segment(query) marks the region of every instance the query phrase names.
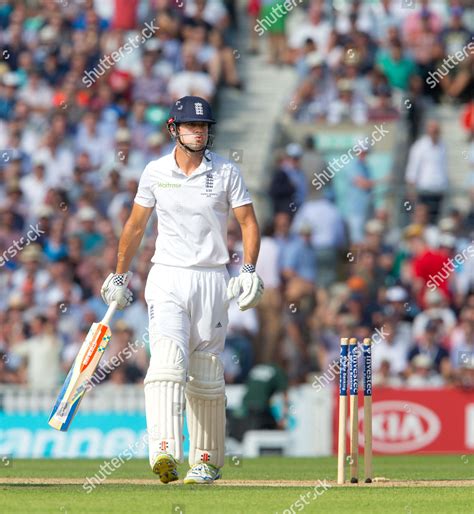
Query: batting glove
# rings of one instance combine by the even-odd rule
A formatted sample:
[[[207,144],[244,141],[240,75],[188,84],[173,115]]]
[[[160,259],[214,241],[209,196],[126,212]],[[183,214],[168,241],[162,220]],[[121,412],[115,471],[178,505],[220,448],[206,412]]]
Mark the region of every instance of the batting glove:
[[[117,308],[121,310],[130,305],[133,300],[133,294],[127,286],[133,274],[131,271],[126,273],[118,274],[110,273],[104,282],[101,289],[101,295],[104,302],[109,306],[113,301],[117,301]]]
[[[255,271],[255,266],[246,263],[242,268],[238,277],[231,278],[228,284],[227,291],[227,296],[229,300],[238,297],[238,301],[237,302],[240,310],[243,311],[256,306],[263,294],[264,289],[264,285],[262,280]]]

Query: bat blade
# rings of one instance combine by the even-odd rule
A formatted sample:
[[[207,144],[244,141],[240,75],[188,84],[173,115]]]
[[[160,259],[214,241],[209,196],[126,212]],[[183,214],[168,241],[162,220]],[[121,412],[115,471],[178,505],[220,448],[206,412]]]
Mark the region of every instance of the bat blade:
[[[50,426],[60,431],[67,431],[78,409],[80,403],[86,391],[91,389],[91,385],[90,381],[111,338],[111,332],[109,326],[101,322],[92,325],[67,376],[50,415],[48,422]]]

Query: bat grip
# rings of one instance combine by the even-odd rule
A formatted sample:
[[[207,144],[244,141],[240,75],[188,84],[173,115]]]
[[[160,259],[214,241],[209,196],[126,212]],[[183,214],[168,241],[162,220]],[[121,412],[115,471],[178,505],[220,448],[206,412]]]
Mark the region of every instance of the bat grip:
[[[115,312],[117,308],[117,301],[113,300],[115,301],[112,301],[102,321],[102,324],[108,325]]]

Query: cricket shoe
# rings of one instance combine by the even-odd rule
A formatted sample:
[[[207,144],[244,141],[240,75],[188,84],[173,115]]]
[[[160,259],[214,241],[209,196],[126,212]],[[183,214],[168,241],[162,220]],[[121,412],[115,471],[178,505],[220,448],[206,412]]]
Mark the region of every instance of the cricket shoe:
[[[161,482],[166,484],[170,482],[178,480],[179,476],[178,475],[177,464],[178,464],[174,457],[170,454],[166,453],[160,453],[156,458],[155,462],[153,466],[152,471],[159,476]]]
[[[211,483],[220,478],[221,476],[220,469],[210,464],[203,463],[199,463],[192,466],[184,479],[184,484],[196,484]]]

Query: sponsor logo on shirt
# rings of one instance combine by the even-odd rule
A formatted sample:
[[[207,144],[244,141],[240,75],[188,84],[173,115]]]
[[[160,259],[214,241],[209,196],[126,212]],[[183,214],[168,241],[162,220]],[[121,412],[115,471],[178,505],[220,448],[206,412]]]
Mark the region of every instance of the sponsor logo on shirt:
[[[168,188],[166,189],[173,188],[180,188],[182,184],[178,184],[166,182],[158,182],[157,185],[157,187],[162,188]]]

